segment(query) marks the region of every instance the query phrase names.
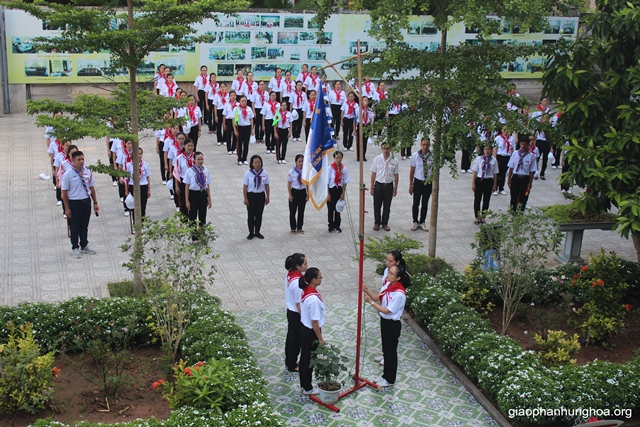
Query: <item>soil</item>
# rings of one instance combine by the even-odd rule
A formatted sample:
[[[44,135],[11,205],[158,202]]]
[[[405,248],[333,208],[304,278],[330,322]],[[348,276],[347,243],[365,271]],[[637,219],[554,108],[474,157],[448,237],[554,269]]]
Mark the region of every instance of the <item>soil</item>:
[[[619,363],[625,363],[634,357],[640,348],[640,322],[637,316],[627,316],[625,323],[625,328],[615,337],[607,339],[608,348],[598,345],[583,345],[576,355],[576,363],[580,365],[590,362],[596,359]],[[510,324],[507,335],[518,341],[524,350],[540,350],[533,336],[539,332],[533,319],[543,317],[550,308],[542,308],[535,316],[531,314],[524,319],[516,317]],[[554,325],[549,327],[550,330],[564,330],[569,337],[576,333],[581,337],[582,332],[569,322],[565,316],[558,318]],[[488,317],[494,329],[499,333],[501,332],[502,312],[501,307],[495,307]]]
[[[164,354],[158,347],[143,347],[133,352],[132,362],[126,368],[123,376],[127,382],[115,397],[106,400],[95,375],[97,370],[90,357],[80,354],[63,354],[57,356],[53,365],[59,369],[59,373],[54,379],[55,391],[46,408],[37,414],[18,414],[14,427],[28,426],[41,418],[49,418],[72,425],[80,421],[111,423],[126,422],[139,418],[147,419],[153,417],[160,419],[167,419],[171,411],[161,392],[152,388],[153,381],[167,377],[163,361]],[[10,419],[0,419],[0,426],[10,425]]]

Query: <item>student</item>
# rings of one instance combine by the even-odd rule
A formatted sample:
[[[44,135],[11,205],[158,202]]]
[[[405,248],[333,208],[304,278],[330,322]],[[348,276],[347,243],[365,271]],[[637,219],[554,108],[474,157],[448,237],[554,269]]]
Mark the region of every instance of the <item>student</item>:
[[[247,101],[247,105],[252,108],[253,101],[253,96],[258,88],[258,84],[254,80],[254,76],[253,72],[248,72],[242,89],[242,94],[246,96]]]
[[[249,147],[250,137],[254,135],[254,118],[253,111],[247,104],[247,98],[245,95],[241,95],[239,105],[233,110],[233,127],[235,136],[237,140],[237,157],[238,165],[248,165],[247,157]]]
[[[185,184],[184,179],[188,170],[194,165],[194,146],[193,141],[188,138],[184,140],[184,145],[179,155],[175,159],[173,163],[173,176],[179,198],[179,209],[184,219],[188,219],[188,210],[185,197],[186,197]]]
[[[118,156],[116,160],[115,165],[118,170],[126,171],[128,163],[132,162],[133,156],[132,143],[129,139],[121,144],[125,147],[118,152]],[[129,216],[130,214],[129,209],[125,203],[126,191],[126,182],[127,178],[123,177],[119,177],[118,184],[120,199],[123,205],[124,211],[124,216]]]
[[[334,88],[328,93],[329,100],[332,116],[336,119],[334,123],[334,130],[333,139],[337,140],[340,132],[340,128],[343,120],[341,120],[342,114],[341,110],[343,105],[347,101],[347,97],[345,93],[341,88],[341,84],[339,80],[334,83]]]
[[[409,275],[401,265],[396,265],[389,268],[387,278],[387,284],[382,287],[379,294],[375,295],[363,283],[363,289],[365,302],[370,304],[379,313],[384,366],[383,374],[374,381],[380,387],[393,386],[396,381],[398,361],[397,348],[402,327],[400,319],[403,313],[406,301],[406,290],[411,284]]]
[[[188,213],[188,219],[192,224],[197,218],[201,228],[206,222],[207,209],[212,208],[212,202],[210,190],[210,186],[212,182],[210,173],[204,165],[204,155],[200,152],[195,152],[194,157],[194,163],[186,172],[184,180],[185,190],[185,201]],[[196,232],[192,237],[193,242],[198,241],[198,233]]]
[[[471,188],[474,193],[474,211],[475,219],[474,224],[478,225],[485,220],[478,218],[489,209],[491,193],[495,191],[497,187],[499,169],[497,160],[493,155],[492,145],[488,144],[484,146],[483,155],[476,158],[472,166],[473,175],[472,176],[472,184]],[[482,210],[479,208],[482,200]]]
[[[318,90],[319,92],[320,90],[324,93],[325,99],[325,104],[329,102],[328,98],[331,88],[330,84],[327,82],[327,78],[326,74],[322,73],[321,79]]]
[[[234,115],[233,113],[235,109],[239,104],[236,100],[236,93],[232,90],[229,94],[229,101],[225,104],[223,112],[223,119],[222,117],[223,125],[224,139],[226,143],[228,155],[237,154],[236,148],[237,140],[234,130],[233,123]]]
[[[143,161],[143,149],[139,147],[139,160],[138,169],[140,176],[140,193],[141,217],[143,221],[146,216],[146,209],[148,198],[151,198],[151,188],[150,179],[151,173],[148,163]],[[133,178],[134,173],[133,162],[129,162],[126,166],[126,170],[130,175],[129,179],[125,181],[125,197],[126,197],[133,192],[134,179]],[[135,222],[135,209],[131,210]]]
[[[307,92],[309,96],[308,101],[304,103],[303,114],[303,119],[305,130],[305,140],[308,140],[310,133],[311,119],[314,113],[315,108],[316,104],[316,98],[317,92],[314,90],[310,90],[312,91]]]
[[[269,197],[270,191],[268,174],[263,168],[262,158],[258,155],[253,155],[250,160],[250,169],[245,174],[243,178],[243,193],[245,206],[247,206],[248,220],[247,220],[249,232],[247,239],[251,240],[255,237],[261,239],[265,238],[260,232],[264,207],[269,204]]]
[[[207,101],[205,105],[206,110],[204,119],[204,123],[208,126],[208,133],[211,134],[216,130],[215,119],[214,115],[215,111],[215,104],[216,96],[219,91],[219,85],[217,82],[217,77],[215,73],[210,73],[209,78],[209,83],[206,87],[206,95]]]
[[[534,155],[529,150],[529,142],[523,139],[520,143],[520,150],[514,152],[509,161],[508,166],[508,183],[511,193],[511,200],[510,204],[512,212],[524,211],[532,184],[534,175],[537,169]]]
[[[272,77],[268,85],[268,89],[271,95],[271,92],[275,93],[275,100],[280,103],[282,99],[282,92],[284,89],[284,85],[282,75],[282,68],[276,68],[275,75],[276,76]]]
[[[308,93],[310,90],[314,90],[317,92],[320,88],[320,77],[317,73],[317,69],[316,65],[311,67],[311,72],[307,77],[304,83],[304,85]]]
[[[534,155],[536,163],[536,167],[539,168],[540,151],[538,147],[537,146],[537,142],[535,136],[531,135],[527,136],[528,135],[524,135],[524,137],[528,137],[529,143],[529,151]],[[534,180],[538,180],[539,174],[539,169],[537,170],[534,176]]]
[[[375,121],[379,121],[383,119],[388,116],[387,110],[383,105],[386,101],[388,97],[388,93],[385,88],[385,83],[381,81],[378,83],[378,87],[375,92],[373,96],[373,100],[375,103],[374,107],[376,111]],[[378,136],[379,138],[382,132],[382,127],[378,132]]]
[[[218,92],[214,101],[214,118],[216,125],[217,145],[221,145],[226,142],[223,134],[224,122],[223,115],[226,105],[229,101],[230,97],[226,90],[226,83],[220,83]]]
[[[164,66],[163,69],[162,76],[158,76],[158,77],[157,81],[154,77],[154,85],[156,90],[156,94],[158,95],[162,95],[162,93],[165,89],[165,87],[167,83],[167,77],[171,72],[171,68],[167,66]]]
[[[186,116],[186,123],[185,127],[189,130],[185,129],[184,131],[193,142],[194,146],[194,151],[197,147],[197,144],[202,132],[202,112],[200,108],[196,103],[196,101],[193,95],[187,95]]]
[[[306,185],[302,181],[302,169],[304,156],[301,154],[297,154],[295,158],[295,166],[289,172],[287,178],[287,186],[289,198],[289,207],[291,234],[304,234],[303,228],[304,220],[304,215],[306,204],[309,198]],[[296,211],[298,216],[296,221]]]
[[[171,179],[171,162],[169,158],[168,159],[168,154],[171,148],[176,142],[176,138],[179,132],[179,125],[175,125],[171,126],[164,130],[164,135],[162,139],[163,146],[161,151],[163,166],[162,170],[165,171],[162,177],[163,179],[163,183],[166,184],[165,180],[167,181]]]
[[[409,194],[413,196],[412,215],[413,221],[412,232],[418,229],[422,229],[427,233],[428,229],[425,224],[429,201],[432,191],[432,182],[430,182],[434,161],[433,154],[430,150],[430,140],[427,138],[422,138],[420,145],[422,149],[411,155],[410,161],[410,172],[409,177],[410,181],[409,190]],[[420,217],[417,216],[420,210]]]
[[[153,90],[156,95],[159,95],[161,86],[164,82],[164,75],[165,65],[161,63],[158,67],[158,72],[154,75],[154,79],[153,81],[154,85],[154,89]]]
[[[74,167],[66,171],[62,177],[62,197],[66,208],[66,212],[67,217],[70,221],[70,238],[72,247],[73,257],[77,259],[81,257],[81,253],[93,255],[97,252],[88,247],[88,229],[91,213],[91,200],[93,200],[93,210],[98,216],[99,208],[95,187],[95,181],[91,171],[84,166],[85,162],[84,155],[81,151],[75,151],[72,156]]]
[[[158,129],[154,131],[155,140],[156,152],[159,158],[161,178],[162,183],[166,185],[167,176],[167,172],[165,168],[165,161],[164,156],[165,154],[163,150],[164,146],[164,142],[166,130],[164,129]],[[163,119],[168,119],[169,115],[165,113]]]
[[[280,105],[277,100],[277,93],[273,91],[269,95],[269,100],[264,104],[261,112],[262,118],[262,128],[264,129],[266,149],[267,153],[275,153],[275,128],[273,124],[273,120]]]
[[[291,97],[296,88],[296,84],[292,79],[291,73],[288,69],[285,73],[284,85],[282,93],[282,102],[286,101],[289,107],[291,103]]]
[[[285,302],[287,309],[287,322],[288,326],[285,344],[285,366],[289,372],[295,372],[299,370],[297,359],[300,352],[300,305],[302,294],[302,290],[299,285],[299,281],[306,270],[308,265],[305,255],[300,253],[294,253],[286,258],[285,265],[287,272],[284,283]]]
[[[362,96],[360,110],[362,113],[362,129],[360,126],[359,117],[356,118],[356,127],[357,131],[354,137],[356,141],[356,160],[360,161],[360,132],[363,132],[362,137],[363,144],[362,151],[363,161],[367,161],[366,154],[368,144],[367,141],[368,137],[373,134],[373,126],[375,113],[369,106],[369,98],[365,96]]]
[[[499,134],[495,137],[494,156],[497,158],[499,170],[498,179],[498,188],[493,193],[494,196],[498,195],[498,190],[501,195],[507,195],[504,190],[505,178],[508,168],[509,160],[515,148],[515,140],[509,133],[505,125],[500,131]]]
[[[288,105],[286,101],[283,101],[280,106],[280,119],[276,125],[276,131],[275,135],[276,141],[276,156],[278,164],[287,164],[285,159],[288,141],[291,136],[291,131],[292,115],[288,110]]]
[[[392,199],[397,193],[399,162],[390,155],[391,152],[389,144],[385,143],[381,146],[382,153],[373,160],[371,168],[371,175],[370,192],[374,199],[374,225],[373,230],[377,231],[382,227],[386,231],[390,231],[388,224]]]
[[[195,97],[195,101],[201,112],[205,112],[207,104],[207,96],[209,82],[209,78],[207,66],[203,65],[200,68],[200,74],[195,80],[193,85],[196,89]]]
[[[166,78],[166,82],[161,88],[160,95],[167,97],[174,97],[176,96],[176,92],[177,86],[174,80],[174,78],[173,74],[169,73]]]
[[[350,176],[348,170],[342,162],[344,154],[340,151],[335,151],[333,154],[334,161],[329,168],[328,177],[328,197],[327,201],[328,221],[328,229],[329,233],[335,231],[341,234],[341,214],[336,209],[336,204],[341,200],[345,200],[347,185],[350,181]]]
[[[174,200],[176,211],[179,211],[180,203],[180,198],[175,196],[176,193],[179,186],[178,180],[174,178],[174,163],[177,157],[179,156],[183,149],[186,138],[186,136],[183,132],[179,132],[176,137],[173,143],[169,148],[167,154],[167,159],[169,166],[170,176],[173,182],[173,188],[170,199]]]
[[[260,81],[257,86],[257,89],[254,93],[252,101],[252,107],[254,114],[254,134],[256,138],[256,143],[264,143],[264,132],[262,116],[262,109],[267,100],[269,96],[264,88],[265,85],[263,81]]]
[[[300,82],[303,83],[303,89],[306,93],[306,89],[304,87],[304,83],[309,74],[308,69],[308,64],[303,64],[301,68],[301,72],[297,75],[296,82]]]
[[[290,98],[291,100],[291,106],[290,110],[293,112],[295,110],[298,116],[298,118],[292,122],[292,131],[293,141],[301,141],[301,134],[303,121],[304,109],[304,105],[307,100],[307,97],[303,89],[302,83],[298,81],[296,84],[296,88]]]
[[[359,108],[355,99],[355,93],[350,91],[346,102],[342,105],[339,117],[339,120],[342,124],[344,130],[343,137],[343,145],[345,150],[349,151],[353,151],[353,144],[354,134],[356,130],[356,119],[359,113]]]
[[[237,78],[233,80],[231,87],[231,91],[235,92],[237,96],[243,94],[243,88],[245,80],[244,78],[244,74],[242,69],[238,69],[236,73]]]
[[[541,180],[545,180],[545,173],[547,168],[548,162],[548,156],[551,149],[551,145],[547,138],[546,133],[541,130],[536,132],[535,138],[536,140],[536,145],[539,150],[539,155],[542,159],[542,164],[539,170],[539,176]],[[548,123],[549,119],[549,115],[546,113],[544,113],[541,118],[541,123]]]
[[[71,147],[77,147],[71,144],[71,140],[65,140],[63,144],[63,151],[56,153],[53,164],[54,170],[54,178],[56,181],[56,197],[60,202],[58,205],[62,207],[63,217],[66,218],[65,210],[65,206],[62,199],[61,188],[61,180],[62,176],[67,169],[70,169],[67,166],[73,167],[73,163],[70,156],[70,151]]]
[[[299,367],[299,374],[300,384],[305,395],[316,395],[320,393],[312,384],[312,369],[310,365],[311,357],[311,353],[320,345],[324,345],[325,341],[322,334],[322,327],[324,324],[325,318],[324,314],[325,308],[322,297],[316,288],[322,284],[323,276],[319,269],[312,267],[306,270],[305,274],[299,281],[299,286],[303,292],[301,297],[300,310],[300,317],[301,323],[299,332],[301,348]]]
[[[363,97],[372,98],[374,95],[375,91],[375,87],[369,75],[365,75],[362,89],[360,92]]]
[[[115,156],[112,155],[112,148],[114,143],[120,144],[118,143],[122,142],[117,138],[112,138],[107,134],[106,139],[107,156],[110,164],[113,168],[114,166]],[[106,124],[107,127],[114,128],[114,121],[111,117]],[[112,184],[115,188],[117,185],[117,179],[115,175],[110,175],[112,180]],[[169,117],[169,115],[167,114],[164,116]]]

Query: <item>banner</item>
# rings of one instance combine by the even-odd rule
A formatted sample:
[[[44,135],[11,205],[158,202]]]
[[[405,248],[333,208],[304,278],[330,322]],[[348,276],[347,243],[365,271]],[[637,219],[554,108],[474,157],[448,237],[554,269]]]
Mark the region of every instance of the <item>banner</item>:
[[[374,53],[385,49],[385,45],[369,36],[371,21],[368,14],[360,13],[334,15],[327,21],[323,32],[319,32],[312,19],[315,15],[311,13],[240,13],[237,17],[220,15],[218,24],[213,20],[207,20],[197,26],[198,34],[207,37],[207,42],[180,47],[168,46],[150,54],[137,70],[139,81],[151,81],[158,66],[164,64],[170,67],[178,82],[193,82],[198,75],[201,65],[206,65],[210,72],[217,73],[219,81],[231,81],[237,69],[253,70],[256,81],[273,77],[276,68],[291,71],[294,78],[300,73],[302,64],[321,67],[327,64],[325,59],[335,62],[357,54],[357,39],[361,41],[361,51]],[[54,52],[36,51],[32,41],[34,37],[59,37],[61,31],[22,11],[5,10],[9,83],[101,83],[127,80],[127,70],[115,70],[110,67],[109,52]],[[551,29],[543,33],[527,33],[503,21],[503,33],[492,38],[497,43],[538,45],[555,43],[559,38],[575,38],[578,28],[578,18],[554,18],[548,18]],[[409,30],[405,31],[405,42],[416,48],[435,52],[439,49],[441,35],[430,16],[412,16]],[[539,78],[545,65],[543,57],[532,57],[504,65],[503,74],[505,78]],[[462,24],[455,24],[448,33],[448,44],[475,43],[477,35],[472,28],[467,28]],[[340,71],[343,75],[356,65],[354,60],[340,65]],[[328,80],[339,78],[333,70],[327,69]]]

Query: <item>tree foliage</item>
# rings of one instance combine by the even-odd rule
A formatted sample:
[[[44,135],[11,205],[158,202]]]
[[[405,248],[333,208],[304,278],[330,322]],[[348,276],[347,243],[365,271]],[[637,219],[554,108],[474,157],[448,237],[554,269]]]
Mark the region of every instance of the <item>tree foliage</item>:
[[[617,224],[618,229],[626,238],[632,233],[637,254],[640,261],[640,145],[640,51],[636,48],[640,43],[640,1],[605,0],[597,2],[597,11],[586,17],[583,35],[572,43],[563,43],[552,56],[543,78],[545,92],[560,103],[563,113],[559,122],[570,141],[568,148],[569,178],[586,190],[581,199],[584,210],[597,211],[607,210],[611,203],[618,208],[619,216]]]

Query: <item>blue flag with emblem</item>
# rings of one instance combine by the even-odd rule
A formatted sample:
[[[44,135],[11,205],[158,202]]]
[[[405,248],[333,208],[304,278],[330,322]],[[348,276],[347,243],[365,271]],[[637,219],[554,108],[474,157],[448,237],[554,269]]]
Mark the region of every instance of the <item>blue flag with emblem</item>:
[[[334,142],[332,139],[332,130],[329,125],[329,121],[327,116],[323,90],[319,92],[317,98],[308,138],[304,154],[304,159],[302,171],[302,181],[308,186],[309,198],[317,210],[321,209],[326,203],[328,196],[328,178],[329,170],[332,160],[331,156],[334,150]]]

